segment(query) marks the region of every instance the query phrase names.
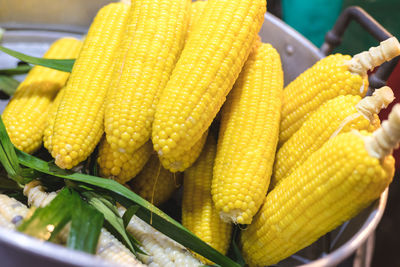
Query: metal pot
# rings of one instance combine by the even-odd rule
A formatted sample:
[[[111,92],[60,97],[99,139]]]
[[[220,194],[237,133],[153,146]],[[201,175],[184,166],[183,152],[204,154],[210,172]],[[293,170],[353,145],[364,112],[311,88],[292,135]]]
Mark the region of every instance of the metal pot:
[[[3,38],[3,45],[33,56],[41,56],[55,39],[64,36],[80,37],[86,30],[97,10],[110,0],[60,0],[56,1],[48,0],[18,0],[18,4],[12,0],[0,0],[0,26],[7,30]],[[376,201],[355,218],[347,222],[319,240],[309,247],[281,262],[278,266],[290,266],[304,264],[308,266],[330,266],[338,264],[354,252],[374,231],[382,216],[386,204],[387,190]],[[2,266],[107,266],[107,264],[97,258],[87,254],[70,250],[55,244],[40,241],[16,232],[0,229],[0,258],[2,258]],[[285,85],[325,55],[322,52],[297,32],[272,15],[266,14],[264,23],[260,34],[264,42],[269,42],[280,52],[285,76]],[[0,68],[13,66],[18,61],[2,53],[0,53]],[[0,101],[0,111],[2,111],[7,101]]]

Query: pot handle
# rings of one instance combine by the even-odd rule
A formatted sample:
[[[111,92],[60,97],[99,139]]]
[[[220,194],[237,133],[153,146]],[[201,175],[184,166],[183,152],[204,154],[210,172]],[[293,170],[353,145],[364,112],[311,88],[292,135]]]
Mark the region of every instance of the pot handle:
[[[325,41],[320,49],[325,56],[331,54],[334,48],[336,48],[341,43],[343,35],[349,24],[353,20],[357,21],[360,25],[378,41],[382,41],[393,36],[379,23],[363,9],[357,6],[352,6],[345,9],[338,18],[333,28],[325,36]],[[379,88],[385,85],[388,78],[398,63],[399,57],[397,57],[383,64],[378,69],[369,79],[371,88]]]

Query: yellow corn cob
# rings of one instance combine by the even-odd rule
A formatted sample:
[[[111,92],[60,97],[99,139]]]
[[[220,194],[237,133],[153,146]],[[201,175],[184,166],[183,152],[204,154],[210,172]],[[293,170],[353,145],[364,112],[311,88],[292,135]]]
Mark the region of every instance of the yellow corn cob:
[[[207,3],[207,1],[199,0],[191,3],[191,16],[189,21],[188,32],[188,37],[193,30],[194,25],[196,25],[199,19],[203,13],[206,5]]]
[[[243,224],[249,224],[262,203],[269,185],[278,137],[281,104],[283,85],[283,73],[279,54],[270,44],[262,44],[254,48],[222,110],[222,117],[212,185],[213,200],[217,209],[224,220]]]
[[[181,153],[172,156],[168,155],[167,156],[159,155],[160,160],[164,168],[168,169],[169,171],[174,172],[183,171],[192,165],[196,160],[200,154],[206,141],[208,133],[208,129],[197,142],[189,149],[182,150]]]
[[[133,191],[148,201],[157,206],[168,200],[176,190],[181,185],[182,179],[181,175],[178,172],[177,174],[169,172],[169,171],[162,167],[157,155],[153,154],[140,173],[133,179],[129,185],[132,187]]]
[[[116,238],[113,235],[103,228],[102,229],[99,238],[96,251],[96,255],[114,265],[123,266],[137,266],[142,267],[147,266],[138,261],[134,255]],[[42,185],[37,181],[33,181],[24,186],[24,194],[28,199],[28,203],[36,207],[43,207],[50,203],[54,198],[57,194],[54,192],[46,193]],[[68,223],[67,226],[60,232],[59,237],[64,244],[68,237],[70,225]]]
[[[153,125],[152,138],[155,150],[161,156],[170,158],[193,146],[201,137],[208,128],[225,100],[226,96],[231,89],[250,52],[252,45],[263,22],[266,5],[266,0],[212,0],[207,3],[204,11],[190,35],[172,75],[161,95],[156,111]]]
[[[63,97],[65,91],[63,87],[57,95],[53,102],[52,102],[48,112],[47,121],[46,119],[43,136],[43,141],[44,147],[50,151],[52,150],[52,145],[51,138],[52,140],[54,122],[57,114],[58,108]]]
[[[280,128],[279,145],[281,145],[287,140],[300,128],[303,123],[322,103],[339,95],[344,95],[348,94],[365,96],[368,86],[367,71],[371,70],[385,62],[400,54],[400,46],[396,38],[393,37],[381,43],[380,46],[371,48],[368,52],[363,52],[352,57],[339,54],[331,55],[321,60],[303,73],[288,85],[284,89],[282,109],[282,118]]]
[[[58,91],[66,82],[69,76],[69,73],[56,70],[40,66],[35,66],[27,75],[25,80],[19,85],[14,95],[3,112],[2,117],[8,133],[13,144],[19,149],[27,153],[32,153],[40,147],[46,122],[48,115],[49,108]],[[75,58],[78,56],[82,42],[73,38],[61,38],[53,43],[45,54],[43,58],[66,59]]]
[[[190,15],[190,0],[161,0],[157,1],[147,0],[135,0],[131,6],[130,14],[127,31],[119,49],[116,66],[113,76],[113,82],[109,92],[105,114],[105,128],[107,140],[114,150],[118,149],[122,152],[133,152],[149,140],[156,106],[159,100],[159,96],[169,79],[173,69],[183,47]]]
[[[151,267],[177,266],[194,267],[202,266],[202,263],[195,258],[188,250],[173,240],[161,233],[157,231],[151,226],[140,219],[136,216],[133,216],[126,228],[140,243],[140,248],[148,255],[138,254],[139,259],[146,264]],[[121,217],[127,209],[119,207],[118,210]]]
[[[123,184],[130,180],[138,174],[143,168],[150,157],[153,151],[151,141],[147,142],[137,150],[132,153],[124,152],[120,152],[117,150],[115,150],[110,146],[104,137],[100,143],[98,158],[97,160],[99,165],[100,171],[101,176],[113,179]]]
[[[121,3],[111,3],[100,10],[94,20],[85,39],[81,52],[75,63],[69,80],[66,85],[64,95],[61,100],[56,116],[53,127],[53,134],[51,138],[51,154],[55,158],[55,162],[59,167],[70,169],[88,157],[100,140],[104,130],[103,122],[104,116],[104,103],[107,89],[110,84],[115,52],[120,43],[125,27],[128,15],[129,5]]]
[[[398,143],[400,139],[400,105],[396,104],[389,116],[389,120],[382,123],[382,127],[371,134],[365,131],[361,133],[356,131],[340,134],[328,141],[268,194],[261,209],[250,226],[242,232],[241,241],[242,251],[246,261],[251,266],[262,266],[274,264],[312,243],[320,237],[354,216],[378,197],[390,183],[394,174],[394,158],[390,155],[392,150]]]
[[[377,115],[383,107],[385,108],[393,101],[394,97],[392,90],[388,87],[384,87],[375,91],[373,96],[363,98],[362,100],[360,96],[348,95],[342,95],[328,101],[322,105],[312,114],[307,119],[296,133],[280,147],[276,155],[273,174],[270,186],[274,187],[305,161],[310,155],[321,147],[331,136],[335,135],[339,132],[346,132],[352,129],[361,130],[373,131],[380,126],[380,121]]]
[[[211,134],[207,140],[205,147],[197,161],[189,168],[184,172],[184,186],[182,206],[182,224],[200,238],[214,248],[223,254],[226,253],[230,243],[232,227],[231,223],[222,221],[213,203],[211,193],[211,185],[213,174],[213,169],[216,152],[216,142]],[[204,262],[211,263],[200,255],[195,255]]]

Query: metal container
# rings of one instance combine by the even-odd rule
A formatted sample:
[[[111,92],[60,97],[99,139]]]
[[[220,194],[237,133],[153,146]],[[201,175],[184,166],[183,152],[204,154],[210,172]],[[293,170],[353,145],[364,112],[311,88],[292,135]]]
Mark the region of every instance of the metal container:
[[[84,34],[91,20],[99,8],[106,3],[111,1],[101,0],[60,0],[56,1],[46,0],[0,0],[0,26],[7,30],[2,40],[4,46],[35,56],[41,56],[55,39],[64,36],[72,36],[79,37]],[[387,194],[387,189],[381,197],[357,216],[322,238],[309,247],[281,262],[278,266],[291,266],[305,264],[304,266],[333,266],[344,260],[358,248],[362,246],[368,237],[373,233],[381,218],[386,204]],[[108,266],[104,262],[88,254],[72,251],[58,245],[37,240],[19,233],[0,229],[0,258],[2,258],[2,266]],[[266,14],[264,23],[260,34],[263,41],[271,43],[280,53],[282,60],[286,84],[323,57],[323,53],[297,32],[272,15]],[[0,68],[15,66],[17,60],[0,52]],[[0,111],[2,111],[7,101],[0,101]]]

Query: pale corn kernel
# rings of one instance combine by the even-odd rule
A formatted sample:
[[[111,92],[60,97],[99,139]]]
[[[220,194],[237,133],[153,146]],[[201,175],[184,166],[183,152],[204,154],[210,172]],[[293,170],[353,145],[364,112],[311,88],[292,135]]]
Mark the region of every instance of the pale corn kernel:
[[[198,260],[185,248],[176,242],[155,229],[151,226],[140,219],[136,216],[133,216],[126,229],[141,243],[141,249],[145,251],[148,255],[138,254],[140,260],[141,260],[150,267],[178,266],[197,267],[202,266],[202,263]],[[118,210],[121,216],[127,211],[123,207],[119,207]]]

